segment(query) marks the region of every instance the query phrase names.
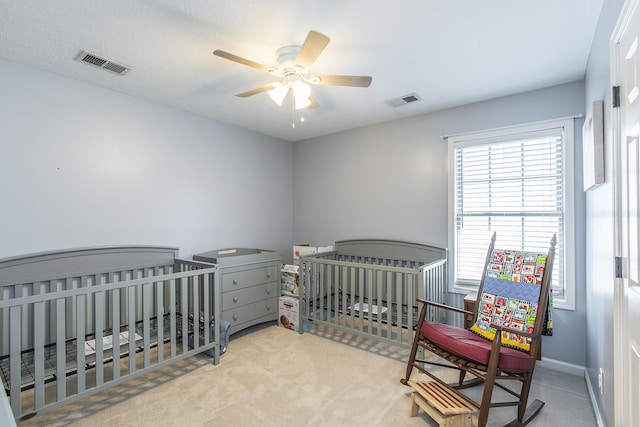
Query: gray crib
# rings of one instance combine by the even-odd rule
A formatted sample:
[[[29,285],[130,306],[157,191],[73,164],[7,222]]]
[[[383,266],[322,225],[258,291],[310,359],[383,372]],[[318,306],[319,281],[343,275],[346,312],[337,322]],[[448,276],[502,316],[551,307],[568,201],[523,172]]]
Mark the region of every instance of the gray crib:
[[[333,251],[303,256],[300,260],[300,296],[299,325],[304,325],[305,321],[329,326],[395,344],[411,345],[418,317],[417,297],[440,303],[446,303],[447,281],[447,249],[419,243],[374,239],[336,241]],[[442,309],[430,308],[427,319],[444,321],[446,315]],[[298,329],[303,334],[304,326]]]
[[[143,246],[120,246],[67,250],[16,257],[0,260],[0,375],[15,419],[47,411],[97,392],[189,356],[204,352],[212,356],[213,363],[218,365],[220,356],[220,329],[213,326],[221,316],[219,298],[214,298],[218,284],[219,269],[216,265],[177,259],[178,248]]]

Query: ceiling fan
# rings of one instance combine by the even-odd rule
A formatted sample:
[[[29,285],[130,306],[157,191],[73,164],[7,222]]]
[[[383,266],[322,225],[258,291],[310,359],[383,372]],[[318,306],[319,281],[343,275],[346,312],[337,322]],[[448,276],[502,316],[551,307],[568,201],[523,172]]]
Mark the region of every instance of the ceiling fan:
[[[274,68],[263,65],[221,50],[215,50],[213,54],[222,58],[236,62],[268,73],[273,76],[281,78],[281,80],[269,83],[251,90],[237,94],[238,97],[248,97],[267,91],[276,104],[281,105],[290,90],[293,94],[296,109],[309,108],[317,108],[320,104],[312,93],[309,84],[314,85],[348,86],[355,87],[369,87],[373,78],[369,76],[356,76],[334,75],[310,74],[310,68],[331,40],[327,36],[312,30],[308,34],[302,46],[286,46],[277,50],[278,65]]]

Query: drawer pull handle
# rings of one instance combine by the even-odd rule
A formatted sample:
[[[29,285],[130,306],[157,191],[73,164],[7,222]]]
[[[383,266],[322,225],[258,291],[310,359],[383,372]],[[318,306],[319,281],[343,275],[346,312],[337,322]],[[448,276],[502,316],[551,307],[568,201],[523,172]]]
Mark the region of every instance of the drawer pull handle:
[[[267,278],[271,278],[271,274],[269,273],[267,273]]]
[[[233,316],[233,320],[236,321],[237,321],[238,317],[235,313]]]
[[[233,279],[233,281],[232,281],[235,286],[238,282],[238,280],[237,279]]]
[[[236,303],[238,302],[238,297],[233,297],[233,302]]]
[[[269,295],[271,292],[271,288],[267,288],[267,294]]]
[[[267,310],[270,311],[271,310],[271,306],[269,303],[267,306]]]

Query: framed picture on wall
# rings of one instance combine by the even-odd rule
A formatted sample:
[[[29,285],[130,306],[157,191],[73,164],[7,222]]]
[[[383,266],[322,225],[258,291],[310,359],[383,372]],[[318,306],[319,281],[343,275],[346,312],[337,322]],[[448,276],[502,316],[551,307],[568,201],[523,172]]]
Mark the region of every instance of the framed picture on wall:
[[[587,113],[582,131],[583,141],[583,175],[584,191],[587,191],[595,186],[604,182],[604,137],[603,114],[603,100],[597,100],[592,103],[591,109]]]

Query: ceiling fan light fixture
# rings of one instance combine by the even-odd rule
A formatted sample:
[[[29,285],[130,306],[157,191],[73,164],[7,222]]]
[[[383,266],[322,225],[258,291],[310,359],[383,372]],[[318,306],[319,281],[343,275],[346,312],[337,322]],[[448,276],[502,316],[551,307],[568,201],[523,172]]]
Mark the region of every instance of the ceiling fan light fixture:
[[[311,94],[311,88],[305,83],[299,80],[296,80],[293,85],[293,94],[295,101],[295,109],[302,109],[312,104],[309,98]]]
[[[295,101],[295,108],[298,110],[308,107],[311,103],[311,101],[307,98],[301,98],[303,99],[296,98]]]
[[[289,91],[289,87],[285,85],[278,83],[274,83],[274,89],[269,90],[268,93],[273,101],[278,105],[281,106],[285,97]]]

